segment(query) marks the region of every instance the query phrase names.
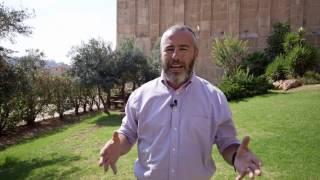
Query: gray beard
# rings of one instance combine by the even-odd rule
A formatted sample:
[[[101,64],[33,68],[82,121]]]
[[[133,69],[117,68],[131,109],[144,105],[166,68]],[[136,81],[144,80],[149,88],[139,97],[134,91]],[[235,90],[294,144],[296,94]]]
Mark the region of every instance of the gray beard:
[[[187,81],[191,76],[193,71],[195,60],[196,59],[193,59],[186,72],[182,73],[183,74],[175,75],[174,73],[170,73],[169,70],[168,65],[166,64],[162,64],[164,71],[164,73],[166,80],[175,85],[181,85]],[[166,68],[163,67],[166,66]]]

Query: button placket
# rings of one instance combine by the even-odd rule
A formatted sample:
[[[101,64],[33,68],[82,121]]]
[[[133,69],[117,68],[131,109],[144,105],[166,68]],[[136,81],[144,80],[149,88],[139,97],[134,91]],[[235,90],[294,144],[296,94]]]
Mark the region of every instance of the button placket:
[[[172,112],[171,127],[171,135],[170,152],[170,168],[169,168],[171,172],[169,176],[169,179],[171,180],[175,180],[176,178],[176,170],[178,162],[178,158],[177,160],[178,155],[178,151],[177,147],[178,143],[178,126],[180,117],[179,108],[179,98],[176,96],[180,95],[176,93],[175,92],[172,99],[177,101],[177,105],[173,107]]]

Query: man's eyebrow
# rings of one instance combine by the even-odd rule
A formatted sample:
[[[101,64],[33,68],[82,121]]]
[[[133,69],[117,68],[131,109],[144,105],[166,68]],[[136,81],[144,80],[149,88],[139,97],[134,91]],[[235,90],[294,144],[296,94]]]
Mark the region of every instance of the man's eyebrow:
[[[191,46],[186,44],[182,44],[177,46],[180,48],[188,48]],[[165,49],[168,48],[173,48],[176,46],[172,45],[168,45],[164,47]]]
[[[173,48],[175,46],[171,45],[168,45],[163,48]]]
[[[181,44],[183,45],[178,45],[178,47],[185,47],[189,48],[190,46],[191,45]]]

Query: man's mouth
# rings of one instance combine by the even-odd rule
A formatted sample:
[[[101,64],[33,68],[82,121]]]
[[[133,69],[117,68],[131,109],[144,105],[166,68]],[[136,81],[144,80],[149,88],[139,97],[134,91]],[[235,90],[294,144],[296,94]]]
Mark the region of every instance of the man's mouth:
[[[181,65],[171,65],[170,68],[171,71],[174,72],[179,72],[183,71],[184,67]]]
[[[183,66],[178,64],[179,65],[171,65],[170,68],[174,69],[178,69],[183,68]]]

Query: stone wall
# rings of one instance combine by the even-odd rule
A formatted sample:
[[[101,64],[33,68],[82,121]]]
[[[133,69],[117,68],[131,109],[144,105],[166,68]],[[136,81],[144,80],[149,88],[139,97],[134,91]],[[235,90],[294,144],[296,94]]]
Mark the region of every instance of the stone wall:
[[[212,82],[218,82],[221,78],[222,70],[214,64],[211,55],[211,45],[214,38],[220,38],[227,33],[249,41],[250,51],[263,50],[266,46],[266,39],[270,32],[273,24],[280,21],[288,21],[294,31],[303,26],[306,30],[307,36],[307,40],[317,47],[320,47],[320,0],[117,0],[117,45],[123,38],[132,38],[136,40],[138,46],[149,56],[152,47],[164,31],[167,28],[175,24],[187,24],[195,30],[199,27],[200,31],[196,32],[199,38],[200,55],[196,67],[196,73]]]

